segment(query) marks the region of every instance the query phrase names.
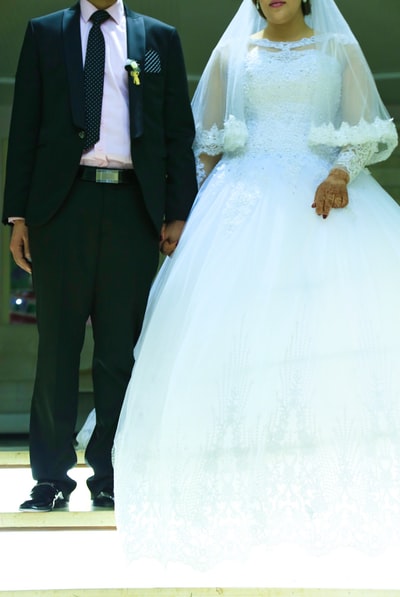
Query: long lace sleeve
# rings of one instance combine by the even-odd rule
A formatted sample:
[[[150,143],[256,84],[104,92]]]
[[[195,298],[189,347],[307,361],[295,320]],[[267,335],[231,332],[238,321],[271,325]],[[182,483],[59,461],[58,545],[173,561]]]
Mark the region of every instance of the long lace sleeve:
[[[224,131],[221,129],[214,123],[209,130],[197,130],[194,148],[194,152],[196,163],[197,184],[200,187],[220,158],[223,151],[224,135]]]
[[[324,61],[332,76],[315,100],[316,118],[310,133],[310,144],[336,148],[338,155],[335,166],[345,168],[353,180],[365,166],[379,162],[388,158],[397,144],[397,130],[380,98],[372,74],[358,45],[342,35],[333,35],[320,42],[322,61],[320,66],[324,71]]]
[[[369,143],[343,148],[340,152],[335,162],[333,167],[341,168],[347,171],[350,177],[350,182],[354,180],[370,161],[374,153],[375,149],[373,143]]]
[[[220,52],[215,52],[203,76],[207,76],[207,85],[200,85],[195,92],[192,104],[196,127],[196,134],[193,148],[196,162],[197,181],[199,188],[222,155],[224,144],[224,120],[226,97],[225,75]]]
[[[345,168],[350,176],[350,181],[354,180],[361,171],[368,165],[386,158],[390,153],[397,136],[395,127],[388,115],[382,112],[379,118],[376,114],[374,93],[375,87],[368,80],[370,72],[361,68],[361,60],[356,52],[348,52],[352,59],[343,70],[342,97],[342,107],[343,122],[341,128],[343,135],[354,139],[349,145],[342,147],[336,161],[335,166]],[[354,82],[355,78],[358,83],[357,88]]]
[[[222,153],[223,149],[224,141],[224,133],[223,128],[219,129],[216,123],[214,123],[209,130],[202,129],[197,131],[195,143],[195,149],[196,154],[206,153],[206,154],[211,156],[215,156]]]
[[[194,146],[194,151],[197,156],[203,153],[214,156],[222,152],[223,146],[223,136],[226,102],[226,75],[222,56],[220,51],[214,51],[210,60],[202,77],[207,79],[207,84],[198,85],[192,103],[192,107],[194,115],[196,128],[196,136]]]
[[[213,53],[207,65],[193,99],[192,106],[196,127],[196,135],[193,149],[195,154],[199,185],[203,182],[224,153],[234,153],[243,149],[247,141],[248,133],[243,114],[241,93],[238,93],[238,88],[242,88],[243,67],[240,69],[241,77],[229,76],[229,72],[238,70],[230,65],[237,62],[243,64],[244,56],[241,56],[241,60],[235,60],[236,55],[232,53],[232,44],[227,43],[220,46]],[[237,109],[235,102],[240,104],[241,110]],[[240,99],[232,103],[232,97]]]
[[[196,172],[198,188],[200,188],[203,183],[218,162],[222,154],[219,152],[212,156],[209,154],[203,153],[195,156],[196,168]]]

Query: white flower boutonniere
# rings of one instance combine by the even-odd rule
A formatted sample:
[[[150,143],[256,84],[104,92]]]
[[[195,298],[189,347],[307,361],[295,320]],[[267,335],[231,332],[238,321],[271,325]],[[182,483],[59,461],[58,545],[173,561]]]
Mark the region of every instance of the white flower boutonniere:
[[[130,59],[128,59],[125,64],[125,68],[128,72],[132,78],[133,83],[136,85],[140,85],[140,80],[139,76],[140,72],[141,72],[140,67],[137,61]]]

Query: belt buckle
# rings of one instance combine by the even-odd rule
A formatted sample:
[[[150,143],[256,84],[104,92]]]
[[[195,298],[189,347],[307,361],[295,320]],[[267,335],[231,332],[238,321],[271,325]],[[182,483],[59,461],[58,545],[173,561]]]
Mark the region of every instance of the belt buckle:
[[[117,170],[105,169],[96,169],[96,183],[103,183],[118,184],[119,182],[119,171]]]

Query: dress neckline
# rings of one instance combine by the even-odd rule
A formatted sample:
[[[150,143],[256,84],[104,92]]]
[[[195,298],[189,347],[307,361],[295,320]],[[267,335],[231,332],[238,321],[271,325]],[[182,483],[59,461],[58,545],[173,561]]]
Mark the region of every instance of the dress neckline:
[[[305,37],[298,40],[292,41],[272,41],[266,38],[258,38],[250,37],[250,44],[280,49],[284,50],[291,49],[295,49],[300,47],[307,46],[315,44],[316,36],[312,35],[311,37]]]

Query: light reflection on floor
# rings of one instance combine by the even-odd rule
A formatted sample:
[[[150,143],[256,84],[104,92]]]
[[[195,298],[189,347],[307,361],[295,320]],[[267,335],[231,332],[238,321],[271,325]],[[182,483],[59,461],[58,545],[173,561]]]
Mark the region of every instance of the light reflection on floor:
[[[251,565],[236,567],[229,565],[202,574],[179,565],[171,565],[166,569],[155,563],[141,561],[129,568],[124,562],[116,530],[97,530],[61,531],[57,530],[19,531],[0,531],[1,574],[0,579],[0,590],[73,588],[207,587],[280,587],[400,589],[399,550],[393,550],[374,558],[349,550],[339,552],[318,558],[306,555],[297,548],[287,546],[254,557]],[[29,469],[1,469],[0,512],[16,511],[19,503],[28,497],[32,483]],[[85,478],[90,475],[90,468],[76,468],[71,475],[78,481],[78,488],[71,497],[70,510],[90,510],[89,493],[85,485]]]

